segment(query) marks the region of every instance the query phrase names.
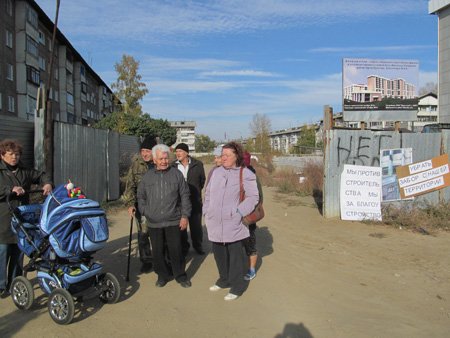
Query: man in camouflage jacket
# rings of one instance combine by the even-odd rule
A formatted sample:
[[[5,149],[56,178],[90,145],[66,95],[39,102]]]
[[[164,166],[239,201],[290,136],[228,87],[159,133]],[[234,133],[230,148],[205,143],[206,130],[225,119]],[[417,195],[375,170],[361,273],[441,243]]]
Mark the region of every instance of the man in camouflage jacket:
[[[150,272],[152,268],[152,258],[149,234],[145,217],[141,215],[137,207],[137,188],[144,174],[150,169],[154,167],[152,152],[153,146],[157,144],[156,140],[154,138],[147,136],[141,144],[140,149],[140,153],[134,156],[126,177],[126,187],[122,198],[126,206],[127,206],[130,217],[134,216],[137,222],[138,232],[138,242],[139,254],[142,265],[141,268],[141,272]]]

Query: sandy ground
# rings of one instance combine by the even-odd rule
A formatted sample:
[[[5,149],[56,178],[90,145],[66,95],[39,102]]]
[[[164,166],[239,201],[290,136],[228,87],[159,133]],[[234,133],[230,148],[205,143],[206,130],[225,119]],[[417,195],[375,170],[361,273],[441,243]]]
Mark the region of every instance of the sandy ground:
[[[136,233],[134,239],[130,282],[125,282],[129,219],[124,209],[110,214],[110,241],[106,248],[96,254],[96,259],[117,276],[122,286],[122,297],[116,305],[104,305],[96,298],[76,304],[76,313],[73,323],[61,327],[52,321],[47,311],[46,299],[35,284],[37,298],[31,311],[19,311],[10,298],[0,300],[0,337],[278,337],[450,337],[450,233],[439,233],[428,236],[391,228],[337,220],[326,220],[320,214],[312,198],[293,198],[277,194],[273,189],[265,188],[265,207],[267,215],[257,229],[257,246],[260,253],[257,276],[250,284],[245,294],[236,301],[226,302],[223,298],[227,291],[211,292],[207,290],[217,279],[217,272],[212,254],[200,256],[190,252],[186,269],[194,285],[188,290],[171,281],[165,288],[155,288],[155,273],[139,274],[140,263],[136,255]]]

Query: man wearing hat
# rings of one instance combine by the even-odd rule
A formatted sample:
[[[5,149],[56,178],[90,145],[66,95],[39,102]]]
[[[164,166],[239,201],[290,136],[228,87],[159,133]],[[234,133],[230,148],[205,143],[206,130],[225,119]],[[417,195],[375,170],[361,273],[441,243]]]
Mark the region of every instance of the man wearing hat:
[[[189,218],[189,227],[193,249],[199,254],[204,256],[205,253],[202,246],[203,233],[201,219],[202,221],[202,199],[201,192],[205,183],[205,173],[203,163],[189,155],[189,148],[187,144],[183,143],[179,143],[175,148],[175,153],[177,160],[172,165],[180,170],[189,186],[190,194],[190,199],[192,206],[191,216]],[[183,254],[186,256],[190,246],[188,240],[187,229],[181,232],[181,241]]]
[[[134,216],[137,222],[138,232],[138,243],[140,260],[142,264],[141,268],[141,272],[150,272],[152,268],[152,256],[149,235],[145,217],[141,215],[137,207],[137,188],[144,174],[150,169],[154,167],[152,152],[152,149],[157,143],[154,137],[146,136],[140,146],[140,153],[134,156],[126,178],[126,186],[125,191],[122,197],[125,204],[128,208],[128,212],[130,217]]]

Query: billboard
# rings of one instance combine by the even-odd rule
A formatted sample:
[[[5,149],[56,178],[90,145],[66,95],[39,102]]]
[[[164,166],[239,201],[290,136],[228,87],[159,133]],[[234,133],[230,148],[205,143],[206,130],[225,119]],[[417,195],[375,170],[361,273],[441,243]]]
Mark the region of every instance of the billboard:
[[[414,121],[417,119],[418,104],[418,94],[419,64],[418,60],[361,59],[363,58],[343,58],[343,121]]]

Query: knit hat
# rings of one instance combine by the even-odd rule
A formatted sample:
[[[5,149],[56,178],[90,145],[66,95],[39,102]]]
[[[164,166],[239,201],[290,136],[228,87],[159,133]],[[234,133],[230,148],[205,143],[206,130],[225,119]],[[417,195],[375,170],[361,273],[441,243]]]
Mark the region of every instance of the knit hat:
[[[147,135],[142,142],[140,146],[140,149],[147,149],[151,150],[157,143],[155,138],[151,136]]]
[[[213,151],[213,155],[217,157],[221,156],[222,150],[222,145],[220,145],[216,147]]]
[[[251,162],[251,154],[249,152],[245,151],[243,155],[243,161],[245,166],[250,166]]]
[[[189,153],[189,148],[187,144],[183,143],[179,143],[175,148],[175,151],[179,149],[180,149],[188,153]]]

